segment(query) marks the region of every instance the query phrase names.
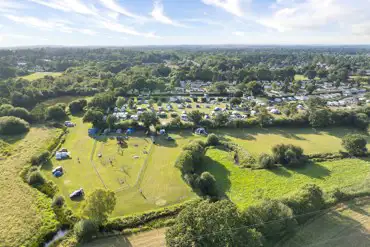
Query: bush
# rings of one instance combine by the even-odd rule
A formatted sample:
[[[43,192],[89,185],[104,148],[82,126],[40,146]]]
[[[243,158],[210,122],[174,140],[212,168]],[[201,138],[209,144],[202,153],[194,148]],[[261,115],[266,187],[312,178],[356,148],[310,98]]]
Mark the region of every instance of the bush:
[[[0,117],[5,116],[12,116],[20,118],[26,121],[30,122],[32,121],[32,117],[28,110],[24,109],[26,108],[18,107],[12,107],[14,106],[7,104],[5,104],[0,106]]]
[[[68,105],[69,109],[72,114],[78,113],[83,111],[84,107],[88,106],[87,105],[87,101],[84,99],[81,99],[73,101]]]
[[[350,155],[358,156],[362,156],[366,154],[367,153],[367,149],[366,147],[367,143],[366,139],[362,135],[356,134],[348,134],[350,135],[346,135],[342,140],[342,143],[343,147],[347,150]]]
[[[243,217],[245,220],[247,225],[256,225],[257,230],[261,232],[265,238],[271,241],[280,240],[284,236],[294,231],[298,224],[294,217],[293,210],[283,203],[279,201],[275,200],[267,200],[256,206],[252,206],[247,209],[244,213]]]
[[[195,172],[194,171],[194,164],[193,157],[191,153],[191,151],[187,150],[189,151],[184,151],[180,154],[175,163],[175,166],[181,170],[183,174],[187,174]]]
[[[92,220],[81,220],[75,224],[73,229],[76,236],[79,242],[86,242],[91,241],[93,237],[97,232],[97,227]]]
[[[360,129],[364,130],[368,130],[367,129],[369,125],[369,119],[367,115],[363,113],[360,113],[356,114],[353,121],[355,126]]]
[[[293,210],[295,216],[301,216],[296,218],[299,223],[302,223],[317,213],[325,206],[325,202],[323,196],[323,192],[320,187],[314,184],[306,184],[294,194],[288,198],[282,201]]]
[[[212,133],[213,134],[209,134],[207,138],[206,145],[207,146],[215,146],[219,145],[220,142],[218,137],[216,136],[218,135],[216,135]]]
[[[41,185],[45,183],[45,179],[44,178],[39,171],[34,171],[30,173],[28,177],[28,183],[33,186]]]
[[[173,112],[169,115],[173,118],[174,118],[178,117],[178,113],[174,112]]]
[[[273,155],[275,162],[284,165],[292,166],[296,166],[303,162],[304,158],[303,153],[303,149],[297,146],[291,145],[293,144],[278,144],[272,148]]]
[[[267,169],[271,168],[275,166],[275,160],[273,156],[265,153],[261,153],[259,157],[258,162],[260,166],[260,168]]]
[[[312,111],[311,111],[309,115],[309,121],[312,127],[318,128],[319,127],[325,127],[329,125],[330,125],[331,121],[331,111],[330,111],[326,109],[316,109]]]
[[[15,134],[19,134],[23,133],[28,132],[30,127],[28,123],[25,121],[19,118],[15,117],[0,117],[0,134],[11,135]]]
[[[65,200],[63,196],[57,196],[53,198],[52,205],[54,207],[62,207],[64,205],[65,201]]]
[[[202,193],[202,194],[210,196],[216,196],[217,194],[216,180],[214,176],[208,172],[203,172],[199,178],[199,180],[198,184],[199,188]]]
[[[49,151],[45,151],[37,155],[32,156],[31,160],[31,164],[34,165],[38,165],[42,164],[46,162],[50,156],[50,152]]]
[[[46,118],[50,120],[61,120],[66,118],[67,116],[66,112],[65,111],[65,105],[63,104],[56,104],[58,105],[51,106],[47,108],[46,114]]]

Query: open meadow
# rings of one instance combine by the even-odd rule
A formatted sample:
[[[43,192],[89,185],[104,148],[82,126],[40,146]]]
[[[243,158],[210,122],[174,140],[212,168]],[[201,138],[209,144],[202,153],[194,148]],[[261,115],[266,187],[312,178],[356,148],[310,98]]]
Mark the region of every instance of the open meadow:
[[[251,154],[257,156],[261,153],[269,153],[274,145],[281,144],[291,144],[299,146],[303,149],[306,154],[330,153],[337,152],[343,149],[341,144],[342,142],[341,138],[347,134],[352,133],[358,133],[357,129],[347,128],[331,128],[319,130],[320,129],[304,128],[272,128],[255,128],[233,129],[224,129],[213,131],[223,139],[238,144]]]
[[[50,76],[57,77],[61,76],[63,74],[60,72],[36,72],[31,74],[30,74],[26,76],[23,76],[20,78],[25,79],[31,81],[32,81],[43,78],[46,76]]]
[[[370,246],[370,240],[369,236],[370,232],[370,198],[368,197],[356,199],[345,203],[340,204],[333,209],[311,220],[299,228],[295,235],[291,238],[276,245],[276,247],[314,246],[337,247],[345,247],[349,246],[364,247]]]
[[[46,148],[51,141],[58,135],[58,130],[41,127],[33,127],[28,134],[12,136],[0,136],[0,139],[5,143],[8,148],[7,157],[2,156],[0,160],[0,196],[1,200],[0,207],[0,246],[22,246],[33,238],[37,237],[41,228],[46,229],[56,227],[58,223],[52,210],[49,206],[51,204],[51,200],[37,190],[31,187],[23,181],[19,174],[24,167],[33,155]]]
[[[315,183],[326,191],[331,191],[336,188],[347,187],[363,182],[370,174],[370,161],[359,159],[347,159],[309,164],[301,168],[289,169],[282,167],[269,170],[264,169],[260,170],[241,169],[234,163],[232,155],[228,152],[216,148],[212,148],[207,151],[206,160],[203,165],[204,169],[215,176],[220,193],[225,195],[235,203],[242,209],[246,208],[251,205],[261,200],[270,198],[273,199],[278,199],[294,191],[301,186],[308,183]]]

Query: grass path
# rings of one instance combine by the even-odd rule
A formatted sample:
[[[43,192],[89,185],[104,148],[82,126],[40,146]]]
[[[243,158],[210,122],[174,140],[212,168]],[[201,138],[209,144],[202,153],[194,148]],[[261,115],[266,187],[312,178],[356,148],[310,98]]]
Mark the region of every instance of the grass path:
[[[28,134],[10,138],[4,137],[0,137],[5,142],[9,143],[13,147],[12,155],[3,160],[0,160],[0,220],[0,246],[21,246],[27,242],[33,237],[37,236],[40,228],[51,227],[56,224],[54,214],[49,206],[52,201],[36,190],[31,188],[28,184],[24,183],[19,174],[22,169],[31,156],[44,148],[57,134],[55,130],[39,127],[33,127]]]

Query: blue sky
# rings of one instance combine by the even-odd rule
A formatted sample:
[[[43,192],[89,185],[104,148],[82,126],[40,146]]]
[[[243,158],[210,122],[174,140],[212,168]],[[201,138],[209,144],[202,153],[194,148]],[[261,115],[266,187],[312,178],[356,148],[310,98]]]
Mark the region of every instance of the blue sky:
[[[84,46],[170,45],[191,44],[370,44],[370,0],[0,0],[0,46],[49,45]]]

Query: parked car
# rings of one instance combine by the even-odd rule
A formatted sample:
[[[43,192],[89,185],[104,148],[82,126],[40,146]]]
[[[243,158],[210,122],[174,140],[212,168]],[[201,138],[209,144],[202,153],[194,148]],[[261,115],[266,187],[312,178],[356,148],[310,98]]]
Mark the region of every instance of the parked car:
[[[84,192],[82,188],[79,189],[75,191],[70,194],[70,199],[75,199],[83,196],[84,194]]]

